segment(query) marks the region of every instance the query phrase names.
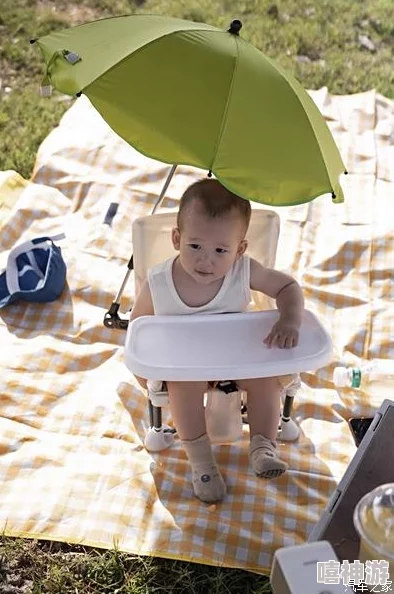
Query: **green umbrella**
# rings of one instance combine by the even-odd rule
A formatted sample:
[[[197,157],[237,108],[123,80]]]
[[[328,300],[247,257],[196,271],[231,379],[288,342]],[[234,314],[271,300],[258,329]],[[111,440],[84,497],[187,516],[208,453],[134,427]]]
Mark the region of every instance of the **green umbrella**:
[[[239,35],[241,21],[233,21],[228,32],[206,24],[152,15],[133,15],[100,20],[53,33],[36,40],[47,64],[46,85],[70,95],[84,93],[114,131],[143,154],[166,163],[189,165],[211,171],[231,191],[250,200],[270,205],[292,205],[307,202],[330,191],[336,203],[344,200],[338,177],[346,170],[325,120],[308,94],[296,80]]]

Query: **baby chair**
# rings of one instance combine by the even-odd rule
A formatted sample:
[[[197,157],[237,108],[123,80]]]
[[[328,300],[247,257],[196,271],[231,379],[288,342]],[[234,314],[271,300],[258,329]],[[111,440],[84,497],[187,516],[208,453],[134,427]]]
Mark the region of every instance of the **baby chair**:
[[[135,276],[135,288],[136,294],[145,279],[149,268],[175,254],[171,240],[171,231],[176,223],[176,212],[162,212],[136,219],[132,226],[133,256],[133,264]],[[249,255],[268,267],[274,267],[280,224],[279,216],[273,211],[257,208],[252,210],[250,226],[247,234]],[[148,382],[148,390],[150,421],[151,426],[145,438],[145,447],[151,451],[158,451],[169,447],[173,440],[173,431],[162,425],[162,414],[161,407],[168,403],[168,395],[165,389],[161,388],[162,382]],[[295,394],[300,386],[298,373],[295,381],[285,388],[283,395],[283,405],[278,435],[278,439],[289,441],[297,440],[299,433],[299,427],[290,417]],[[139,318],[131,323],[128,327],[125,346],[125,362],[129,369],[137,374],[131,353],[132,349],[133,327],[137,322],[143,322],[143,318]],[[272,310],[275,306],[271,299],[257,292],[252,292],[254,306],[259,310]],[[237,389],[233,382],[222,381],[215,387],[226,391],[233,391]],[[241,316],[255,315],[247,313],[245,314],[226,314],[226,316]],[[327,348],[324,356],[327,360]],[[165,333],[170,328],[166,325]],[[147,351],[149,356],[149,342]],[[163,316],[155,316],[156,319]],[[241,407],[238,414],[241,415]]]

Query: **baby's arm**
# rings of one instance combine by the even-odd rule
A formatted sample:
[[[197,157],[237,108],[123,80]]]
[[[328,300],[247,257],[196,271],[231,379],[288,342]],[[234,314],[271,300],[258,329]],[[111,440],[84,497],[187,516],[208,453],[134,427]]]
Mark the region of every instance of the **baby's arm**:
[[[145,281],[140,290],[136,298],[131,314],[130,318],[130,322],[135,319],[142,316],[149,315],[154,315],[154,311],[152,299],[148,281]],[[137,380],[142,387],[146,389],[147,383],[147,379],[142,378],[135,376]]]
[[[263,340],[268,347],[275,346],[282,348],[292,348],[298,344],[299,330],[301,324],[304,307],[304,301],[301,288],[295,279],[289,275],[275,270],[264,267],[255,260],[250,259],[250,288],[261,292],[276,300],[276,304],[280,314],[280,318],[274,325],[267,337]]]

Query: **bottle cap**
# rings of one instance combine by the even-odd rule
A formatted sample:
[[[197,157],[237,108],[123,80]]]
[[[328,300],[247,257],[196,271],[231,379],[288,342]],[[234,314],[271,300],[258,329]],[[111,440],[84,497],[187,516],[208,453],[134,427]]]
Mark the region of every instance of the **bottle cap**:
[[[342,387],[348,387],[350,386],[348,370],[346,367],[335,367],[333,373],[333,381],[335,386]]]
[[[359,388],[361,384],[361,377],[362,373],[360,368],[356,367],[352,369],[352,374],[351,387],[355,388]]]

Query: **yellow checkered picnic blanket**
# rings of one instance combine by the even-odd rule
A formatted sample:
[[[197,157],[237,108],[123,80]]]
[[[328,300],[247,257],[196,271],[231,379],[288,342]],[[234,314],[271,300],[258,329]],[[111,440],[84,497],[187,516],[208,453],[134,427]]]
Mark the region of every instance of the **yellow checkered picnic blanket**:
[[[334,362],[314,373],[302,374],[302,389],[295,399],[294,416],[302,429],[299,442],[279,444],[280,454],[289,464],[289,471],[277,480],[265,482],[253,476],[247,460],[247,428],[242,442],[214,447],[230,492],[224,502],[210,507],[193,498],[188,464],[177,440],[172,448],[158,454],[148,453],[142,445],[148,422],[147,399],[123,363],[124,332],[103,327],[102,319],[122,283],[131,251],[131,221],[150,212],[169,168],[139,155],[114,134],[81,96],[39,149],[33,182],[21,188],[17,206],[2,223],[0,268],[4,268],[8,251],[18,243],[37,236],[65,234],[58,241],[67,264],[67,285],[61,298],[51,304],[14,304],[0,311],[1,366],[0,435],[0,529],[9,534],[72,542],[133,552],[267,573],[276,548],[304,542],[356,451],[346,421],[351,415],[368,414],[378,407],[383,394],[333,389],[332,371],[335,364],[376,357],[393,358],[394,249],[391,204],[394,188],[394,103],[372,91],[351,96],[331,96],[325,88],[311,93],[332,129],[350,174],[343,180],[346,202],[335,206],[328,195],[298,207],[278,209],[282,224],[276,267],[291,272],[304,287],[307,308],[317,314],[331,333],[335,347]],[[201,174],[182,166],[170,186],[166,206],[174,206],[183,189]],[[132,303],[134,290],[131,278],[121,303],[124,316]],[[111,202],[120,204],[111,226],[102,223]]]

